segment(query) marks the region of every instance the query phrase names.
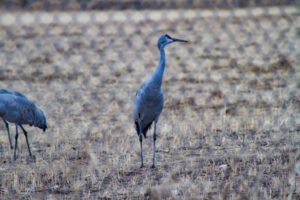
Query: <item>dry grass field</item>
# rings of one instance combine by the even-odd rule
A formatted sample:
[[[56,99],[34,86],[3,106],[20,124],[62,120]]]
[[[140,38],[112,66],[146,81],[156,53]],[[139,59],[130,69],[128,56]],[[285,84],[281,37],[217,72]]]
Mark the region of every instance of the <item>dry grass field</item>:
[[[13,162],[13,153],[10,149],[4,123],[0,122],[0,199],[289,199],[300,199],[300,162],[300,68],[299,64],[300,40],[300,15],[287,14],[272,16],[266,15],[239,17],[217,17],[167,18],[161,21],[156,18],[98,23],[88,23],[9,25],[0,25],[0,87],[20,91],[37,104],[46,113],[49,129],[44,133],[39,129],[26,126],[35,159],[29,159],[24,135],[20,133],[18,159]],[[150,169],[152,158],[152,128],[144,144],[144,160],[146,168],[140,169],[139,144],[131,117],[131,103],[138,87],[154,69],[159,58],[156,42],[159,35],[166,32],[172,36],[190,40],[190,44],[173,44],[165,48],[167,60],[163,86],[165,97],[165,106],[158,124],[157,155],[157,169]],[[151,11],[131,11],[143,15]],[[14,124],[11,124],[11,134],[15,134]]]

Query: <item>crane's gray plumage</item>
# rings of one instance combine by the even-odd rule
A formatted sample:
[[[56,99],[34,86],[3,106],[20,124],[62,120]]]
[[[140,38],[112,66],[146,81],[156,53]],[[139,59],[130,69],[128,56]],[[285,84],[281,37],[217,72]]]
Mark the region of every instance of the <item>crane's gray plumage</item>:
[[[0,88],[0,94],[9,94],[17,96],[23,97],[27,99],[27,97],[21,93],[16,91],[7,90],[7,89]]]
[[[32,156],[26,130],[24,129],[22,125],[26,124],[37,127],[41,129],[46,130],[48,126],[47,125],[46,118],[44,114],[41,109],[40,109],[24,95],[20,92],[12,91],[4,89],[0,89],[0,116],[3,120],[6,126],[10,143],[12,149],[12,143],[10,138],[9,127],[8,122],[15,123],[16,127],[15,146],[14,159],[16,159],[16,154],[18,135],[18,125],[22,129],[25,136],[30,156]]]
[[[134,97],[132,114],[135,125],[136,130],[139,137],[141,152],[141,167],[144,167],[143,161],[142,140],[142,134],[146,139],[147,132],[151,126],[154,121],[153,146],[153,163],[152,168],[155,168],[155,152],[156,130],[156,125],[157,123],[164,104],[164,95],[161,86],[164,72],[165,64],[165,56],[164,47],[168,44],[175,42],[188,42],[180,39],[173,38],[166,34],[162,34],[158,39],[157,46],[160,52],[160,59],[153,73],[148,77],[137,91],[135,97]]]

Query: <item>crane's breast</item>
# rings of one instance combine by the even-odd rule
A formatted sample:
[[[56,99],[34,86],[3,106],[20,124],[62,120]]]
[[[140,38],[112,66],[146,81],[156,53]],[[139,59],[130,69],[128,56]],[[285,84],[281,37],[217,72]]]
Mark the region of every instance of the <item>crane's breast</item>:
[[[143,110],[145,114],[150,119],[148,120],[153,120],[159,116],[163,108],[164,100],[163,94],[162,92],[158,92],[156,93],[152,93],[144,96],[143,109]]]

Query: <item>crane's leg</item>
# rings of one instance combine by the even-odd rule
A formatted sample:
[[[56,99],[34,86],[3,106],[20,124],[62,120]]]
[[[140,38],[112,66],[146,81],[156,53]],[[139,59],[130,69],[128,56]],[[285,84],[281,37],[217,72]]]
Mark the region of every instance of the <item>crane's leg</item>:
[[[142,142],[142,133],[140,133],[139,137],[141,152],[141,164],[140,168],[143,168],[144,167],[143,160],[143,155]]]
[[[155,149],[156,135],[156,126],[157,122],[155,120],[154,125],[153,140],[153,163],[152,168],[155,168]]]
[[[14,156],[14,160],[16,160],[16,154],[17,148],[18,134],[18,126],[16,123],[16,130],[15,141],[15,145]]]
[[[143,152],[142,145],[142,141],[143,137],[142,139],[142,133],[140,124],[141,124],[139,119],[138,123],[139,137],[140,144],[141,154],[141,164],[140,168],[143,168],[144,167],[143,160]]]
[[[28,140],[28,136],[26,135],[28,135],[26,130],[24,129],[22,125],[19,125],[23,131],[25,136],[28,149],[30,157],[32,157],[32,154],[30,149],[30,145]]]
[[[9,142],[10,144],[10,148],[13,149],[13,147],[10,135],[9,126],[9,125],[6,120],[3,119],[4,124],[5,123],[8,135]]]

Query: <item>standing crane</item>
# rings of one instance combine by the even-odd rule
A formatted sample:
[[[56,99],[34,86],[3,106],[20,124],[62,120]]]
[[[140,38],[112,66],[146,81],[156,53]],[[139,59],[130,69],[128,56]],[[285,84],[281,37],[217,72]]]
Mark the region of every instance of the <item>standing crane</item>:
[[[21,93],[4,89],[0,89],[0,116],[3,120],[5,124],[7,129],[11,147],[12,149],[12,145],[9,132],[9,126],[7,122],[15,123],[16,128],[15,143],[14,160],[16,160],[16,154],[18,138],[18,126],[21,128],[25,136],[28,149],[30,157],[33,157],[30,149],[30,145],[28,139],[28,134],[22,125],[26,124],[40,128],[44,131],[48,128],[45,116],[41,109],[38,108],[34,103],[29,100]]]
[[[175,42],[187,42],[186,40],[178,39],[170,37],[168,34],[163,34],[158,38],[157,46],[160,52],[160,59],[154,71],[143,83],[139,89],[138,89],[134,98],[133,105],[132,113],[135,126],[137,133],[139,137],[141,153],[141,168],[145,167],[144,166],[143,161],[143,151],[142,146],[143,134],[146,139],[146,134],[154,121],[153,144],[153,163],[152,168],[155,168],[155,152],[156,132],[156,128],[158,120],[164,104],[164,95],[161,87],[165,66],[165,54],[164,47],[169,44]]]

